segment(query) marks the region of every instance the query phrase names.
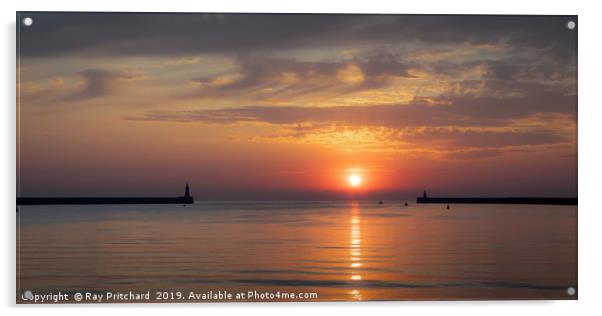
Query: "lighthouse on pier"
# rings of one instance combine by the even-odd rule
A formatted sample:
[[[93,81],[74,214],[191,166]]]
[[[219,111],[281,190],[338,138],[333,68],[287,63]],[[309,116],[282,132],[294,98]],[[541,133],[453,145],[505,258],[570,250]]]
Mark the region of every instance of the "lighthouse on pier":
[[[178,198],[182,200],[182,203],[187,204],[192,204],[194,203],[194,199],[192,195],[191,197],[190,191],[190,187],[188,183],[186,183],[184,196]]]

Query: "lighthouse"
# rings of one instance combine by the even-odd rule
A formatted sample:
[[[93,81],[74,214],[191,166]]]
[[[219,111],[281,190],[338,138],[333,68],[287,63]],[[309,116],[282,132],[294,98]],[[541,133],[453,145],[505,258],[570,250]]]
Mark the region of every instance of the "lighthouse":
[[[194,199],[192,195],[191,197],[190,191],[190,187],[188,183],[186,183],[184,196],[181,196],[177,198],[182,204],[192,204],[194,203]]]

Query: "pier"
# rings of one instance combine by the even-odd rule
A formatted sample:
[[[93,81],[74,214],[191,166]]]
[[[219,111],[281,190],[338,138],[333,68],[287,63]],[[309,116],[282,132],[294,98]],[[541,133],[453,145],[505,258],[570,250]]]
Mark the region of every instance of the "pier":
[[[422,198],[417,196],[416,203],[451,204],[521,204],[544,205],[578,205],[578,200],[576,197],[572,198],[568,197],[428,197],[424,191]]]
[[[115,204],[194,204],[194,199],[190,194],[189,184],[186,184],[185,192],[184,196],[174,197],[17,197],[16,202],[17,205],[92,205]]]

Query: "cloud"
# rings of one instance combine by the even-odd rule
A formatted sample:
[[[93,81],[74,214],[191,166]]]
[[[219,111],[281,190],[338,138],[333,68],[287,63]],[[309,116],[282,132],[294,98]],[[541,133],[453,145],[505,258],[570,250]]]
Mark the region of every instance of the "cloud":
[[[449,159],[460,160],[479,160],[496,157],[502,155],[505,151],[498,149],[471,149],[467,150],[461,150],[451,151],[446,153],[445,157]]]
[[[36,22],[36,27],[21,29],[19,38],[22,56],[48,56],[82,52],[99,55],[187,55],[203,53],[229,53],[237,55],[241,52],[262,52],[280,49],[302,48],[361,44],[370,46],[395,42],[420,42],[429,44],[466,43],[473,45],[483,45],[502,42],[510,44],[516,50],[536,49],[541,56],[552,56],[556,58],[568,58],[576,54],[576,32],[565,29],[567,20],[577,21],[577,16],[463,16],[379,15],[281,14],[199,14],[153,13],[138,14],[128,13],[58,13],[22,12],[20,16],[31,16]]]
[[[490,61],[485,64],[487,68],[487,72],[484,76],[488,79],[511,81],[520,80],[539,80],[543,82],[554,83],[559,80],[576,79],[577,66],[576,61],[573,63],[560,62],[552,60],[543,60],[536,58],[532,59],[518,58],[510,60],[506,60]]]
[[[42,59],[73,54],[90,59],[109,57],[124,58],[131,56],[159,56],[169,65],[187,67],[171,67],[168,80],[170,90],[164,98],[222,100],[229,104],[242,101],[249,103],[278,104],[344,105],[363,103],[402,103],[413,99],[431,99],[438,103],[451,98],[485,98],[474,102],[485,103],[508,97],[526,97],[542,104],[550,104],[545,95],[576,94],[576,32],[567,30],[565,24],[568,19],[576,20],[575,16],[425,16],[403,15],[324,15],[216,14],[40,13],[28,12],[41,27],[23,28],[19,35],[21,57]],[[120,74],[84,73],[84,91],[69,97],[74,100],[94,98],[117,91]],[[198,65],[205,54],[209,57],[218,55],[236,61],[235,68],[217,74]],[[355,52],[351,55],[340,55],[350,49]],[[505,106],[500,106],[498,112],[504,112]],[[191,75],[197,68],[199,76]]]
[[[252,97],[258,100],[273,98],[291,98],[306,95],[326,94],[331,95],[339,95],[358,91],[381,88],[387,86],[393,77],[413,77],[409,72],[410,66],[394,60],[356,59],[338,62],[327,61],[319,62],[308,62],[289,59],[275,58],[239,57],[237,61],[237,73],[225,73],[210,77],[198,77],[190,80],[198,87],[192,92],[184,95],[185,98],[214,96],[225,97]]]
[[[234,108],[213,109],[184,111],[152,111],[136,119],[163,121],[195,121],[208,123],[227,124],[242,122],[260,122],[274,124],[294,124],[310,122],[317,123],[325,122],[352,125],[379,126],[397,128],[415,127],[480,126],[502,126],[507,124],[512,120],[527,118],[538,113],[557,114],[572,116],[576,113],[576,97],[557,94],[537,94],[526,97],[502,98],[480,98],[456,97],[435,99],[436,104],[415,102],[410,104],[315,107],[287,106],[253,106]]]
[[[572,143],[576,140],[573,132],[576,128],[576,101],[574,97],[557,94],[509,98],[450,98],[439,104],[418,103],[389,105],[315,107],[285,106],[255,106],[206,110],[180,111],[153,111],[139,117],[129,117],[128,120],[152,121],[199,122],[213,124],[270,124],[275,126],[269,134],[256,135],[244,134],[240,137],[255,141],[268,142],[279,141],[283,142],[319,144],[352,150],[385,151],[427,151],[453,159],[470,159],[492,157],[519,148],[537,148],[541,146],[555,146]]]
[[[168,65],[176,66],[189,65],[193,65],[198,64],[202,61],[200,56],[194,56],[192,57],[183,57],[170,60],[165,63]]]
[[[64,79],[61,77],[54,77],[50,80],[50,84],[42,86],[36,85],[30,82],[23,82],[23,84],[17,83],[21,87],[18,89],[19,97],[28,102],[35,102],[47,100],[54,98],[62,92],[64,88]]]
[[[271,134],[241,139],[264,142],[278,142],[317,144],[349,150],[356,150],[386,152],[402,152],[406,153],[419,152],[455,159],[471,159],[498,156],[507,152],[527,151],[544,146],[552,147],[570,144],[573,140],[570,136],[557,130],[541,128],[500,128],[496,129],[484,128],[412,128],[400,129],[392,128],[317,124],[319,125],[289,126],[274,130]]]
[[[241,122],[260,122],[274,124],[292,124],[312,122],[317,123],[323,122],[392,127],[399,127],[433,125],[437,126],[455,124],[465,124],[457,117],[444,115],[448,106],[444,105],[438,106],[431,106],[423,104],[413,104],[409,105],[342,106],[331,107],[257,106],[211,110],[183,111],[154,111],[146,113],[141,119],[147,120],[188,122],[193,121],[222,124],[231,124]],[[477,122],[466,122],[471,125]]]
[[[121,83],[126,82],[145,79],[144,75],[122,72],[111,71],[100,69],[87,69],[78,73],[83,79],[82,87],[77,91],[64,97],[62,101],[69,102],[76,101],[80,101],[107,96],[111,95],[120,90]]]
[[[177,98],[176,102],[192,104],[198,100],[229,104],[244,102],[249,106],[188,110],[152,110],[129,120],[196,122],[215,124],[271,124],[277,127],[278,132],[268,137],[287,139],[322,139],[324,135],[336,138],[342,128],[349,133],[360,133],[368,142],[388,141],[397,144],[416,144],[426,142],[433,148],[463,149],[463,155],[494,155],[486,148],[556,144],[568,141],[545,119],[551,117],[564,127],[576,125],[576,33],[565,28],[566,19],[577,19],[572,16],[447,16],[367,15],[163,14],[31,14],[45,28],[28,28],[19,35],[24,58],[84,54],[96,59],[100,56],[163,56],[167,65],[189,66],[181,76],[174,70],[171,76],[183,82],[171,84],[167,98]],[[99,69],[89,69],[78,73],[84,78],[79,90],[64,97],[63,102],[87,100],[117,94],[126,82],[140,79],[140,75]],[[221,72],[198,69],[199,76],[190,75],[205,54],[225,56],[235,61],[234,67],[221,67]],[[337,53],[350,48],[356,49],[355,54],[342,56]],[[380,129],[379,133],[365,129]]]
[[[500,148],[514,146],[538,145],[563,143],[572,141],[565,135],[561,134],[554,130],[536,129],[538,130],[515,130],[511,129],[497,130],[493,130],[445,128],[430,128],[426,129],[416,130],[403,134],[403,139],[408,142],[415,144],[435,144],[440,148],[454,149],[457,148]]]

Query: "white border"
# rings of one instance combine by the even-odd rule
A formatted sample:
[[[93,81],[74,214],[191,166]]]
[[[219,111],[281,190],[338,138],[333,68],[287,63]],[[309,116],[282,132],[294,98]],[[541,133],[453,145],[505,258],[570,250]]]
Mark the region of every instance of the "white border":
[[[0,294],[1,308],[10,313],[31,314],[48,313],[66,315],[90,314],[95,315],[118,312],[130,313],[141,308],[144,313],[160,315],[172,308],[178,313],[218,313],[276,315],[284,313],[296,315],[321,312],[355,315],[364,314],[374,307],[378,313],[441,315],[504,315],[543,314],[547,315],[600,314],[601,310],[599,300],[602,263],[602,220],[600,202],[596,199],[602,190],[601,155],[601,88],[600,37],[602,13],[596,1],[560,1],[528,2],[523,0],[485,1],[429,1],[393,1],[375,0],[354,2],[341,0],[301,1],[224,0],[207,2],[179,0],[157,1],[127,1],[119,0],[75,1],[60,0],[46,1],[23,0],[11,2],[1,1],[2,36],[0,88],[3,96],[0,147],[2,151],[0,167],[2,178],[0,193],[3,201],[2,242],[2,263],[3,282]],[[579,301],[501,301],[479,302],[425,302],[343,303],[195,304],[161,305],[45,306],[22,307],[14,305],[15,273],[15,217],[14,212],[15,180],[15,15],[17,11],[119,11],[172,12],[290,12],[323,13],[407,13],[458,14],[579,14],[579,48]]]

